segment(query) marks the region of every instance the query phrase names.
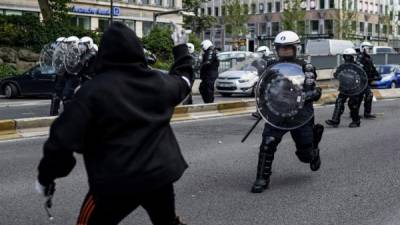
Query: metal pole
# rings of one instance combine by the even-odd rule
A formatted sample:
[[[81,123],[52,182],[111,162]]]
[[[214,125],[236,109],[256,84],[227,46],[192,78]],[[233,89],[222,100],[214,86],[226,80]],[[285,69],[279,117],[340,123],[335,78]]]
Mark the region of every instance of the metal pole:
[[[113,21],[113,0],[110,0],[110,25]]]

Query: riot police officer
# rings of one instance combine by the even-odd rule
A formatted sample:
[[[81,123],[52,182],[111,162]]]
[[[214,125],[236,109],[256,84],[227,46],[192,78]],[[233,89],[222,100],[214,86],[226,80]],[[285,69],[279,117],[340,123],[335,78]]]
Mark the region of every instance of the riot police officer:
[[[377,71],[374,65],[371,57],[369,54],[373,47],[373,45],[369,42],[362,42],[360,45],[360,53],[358,56],[358,61],[362,64],[364,69],[367,74],[368,78],[368,85],[364,92],[364,118],[367,119],[373,119],[377,117],[375,115],[371,113],[372,108],[373,94],[370,87],[371,83],[372,82],[376,80],[380,80],[381,78],[380,74]]]
[[[80,80],[80,83],[84,83],[88,80],[92,79],[95,73],[95,69],[94,66],[96,58],[97,52],[96,47],[94,43],[92,38],[85,36],[80,39],[79,44],[79,48],[83,50],[82,51],[81,59],[78,66],[81,67],[80,72],[79,70],[78,76]]]
[[[270,49],[266,46],[261,46],[257,48],[256,52],[262,54],[262,56],[261,56],[263,60],[267,61],[272,59],[270,55],[271,55],[271,53]]]
[[[202,49],[204,52],[200,69],[200,75],[201,81],[199,89],[201,95],[204,103],[214,103],[214,83],[218,76],[219,61],[217,57],[217,51],[210,40],[204,40],[201,44]]]
[[[192,58],[192,65],[195,76],[193,76],[191,82],[190,80],[192,87],[195,80],[196,76],[199,72],[200,68],[199,56],[198,55],[195,51],[195,48],[193,44],[191,43],[187,43],[188,50],[190,55]],[[187,98],[183,103],[183,105],[189,105],[193,104],[192,94],[189,94]]]
[[[320,168],[321,162],[318,145],[321,139],[323,131],[323,126],[318,124],[314,125],[313,110],[313,102],[319,99],[321,95],[321,89],[316,86],[316,72],[314,67],[303,60],[296,58],[300,48],[300,38],[295,32],[289,31],[283,31],[275,37],[274,44],[278,59],[269,61],[267,71],[276,64],[283,63],[293,63],[301,66],[305,75],[303,87],[305,98],[304,108],[312,112],[310,120],[306,123],[297,128],[290,130],[293,139],[296,144],[296,154],[301,162],[309,164],[312,171],[316,171]],[[277,128],[266,122],[262,136],[262,142],[260,146],[256,179],[252,187],[251,192],[256,193],[260,193],[267,189],[269,185],[273,159],[278,145],[281,141],[283,136],[289,131]]]
[[[332,119],[324,121],[327,122],[325,123],[331,126],[336,127],[340,124],[340,118],[344,111],[347,99],[349,99],[348,105],[350,110],[350,114],[352,121],[349,125],[350,128],[360,127],[360,119],[359,112],[360,104],[362,99],[362,95],[363,94],[359,95],[350,96],[340,92],[336,100],[335,105],[334,111],[332,117]],[[343,51],[343,58],[345,63],[356,64],[360,64],[356,61],[355,56],[357,55],[356,51],[352,48],[348,48]]]

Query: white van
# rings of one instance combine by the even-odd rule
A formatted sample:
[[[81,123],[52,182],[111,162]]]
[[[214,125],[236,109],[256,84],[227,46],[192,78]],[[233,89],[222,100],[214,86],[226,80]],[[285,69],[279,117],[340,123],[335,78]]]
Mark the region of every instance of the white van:
[[[348,40],[326,39],[318,39],[314,40],[308,40],[306,44],[305,54],[307,55],[314,56],[320,56],[333,55],[342,54],[343,51],[348,48],[354,48],[354,46],[353,42]]]
[[[372,50],[372,54],[396,54],[398,53],[394,50],[395,49],[389,46],[374,46]]]

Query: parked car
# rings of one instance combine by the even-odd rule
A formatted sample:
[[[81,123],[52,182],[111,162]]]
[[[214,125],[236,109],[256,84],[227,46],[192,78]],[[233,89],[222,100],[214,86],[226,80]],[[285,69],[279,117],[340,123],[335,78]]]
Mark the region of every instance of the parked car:
[[[19,75],[14,76],[0,80],[0,93],[4,95],[7,98],[13,98],[23,96],[51,96],[54,91],[55,81],[55,75],[54,71],[42,71],[38,65]]]
[[[248,51],[230,51],[226,52],[221,52],[217,54],[217,56],[220,62],[219,70],[219,74],[226,71],[230,69],[238,63],[242,62],[249,58],[257,58],[261,57],[261,54]]]
[[[241,94],[253,96],[254,95],[255,87],[259,79],[258,72],[256,68],[251,63],[255,59],[250,59],[236,65],[231,69],[219,74],[219,75],[216,81],[216,91],[220,94],[225,97],[229,97],[233,94]]]
[[[377,69],[379,73],[382,77],[382,79],[378,81],[373,81],[371,85],[372,88],[382,89],[389,88],[396,88],[400,87],[400,67],[399,65],[391,64],[387,64],[385,65],[379,65],[378,64]]]
[[[307,55],[316,56],[324,56],[342,54],[345,49],[350,48],[354,48],[354,43],[348,40],[326,39],[316,39],[314,40],[308,40],[306,44],[305,54]]]

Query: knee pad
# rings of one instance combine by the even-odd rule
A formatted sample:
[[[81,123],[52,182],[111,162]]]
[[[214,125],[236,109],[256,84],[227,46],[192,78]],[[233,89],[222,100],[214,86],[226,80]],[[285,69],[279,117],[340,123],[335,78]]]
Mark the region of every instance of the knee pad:
[[[276,150],[276,148],[280,141],[279,139],[271,136],[270,136],[263,138],[263,140],[260,147],[260,152],[272,154],[274,154]]]
[[[313,148],[312,144],[310,144],[306,145],[298,146],[297,149],[296,154],[299,160],[304,163],[310,163],[312,161],[313,157]]]

